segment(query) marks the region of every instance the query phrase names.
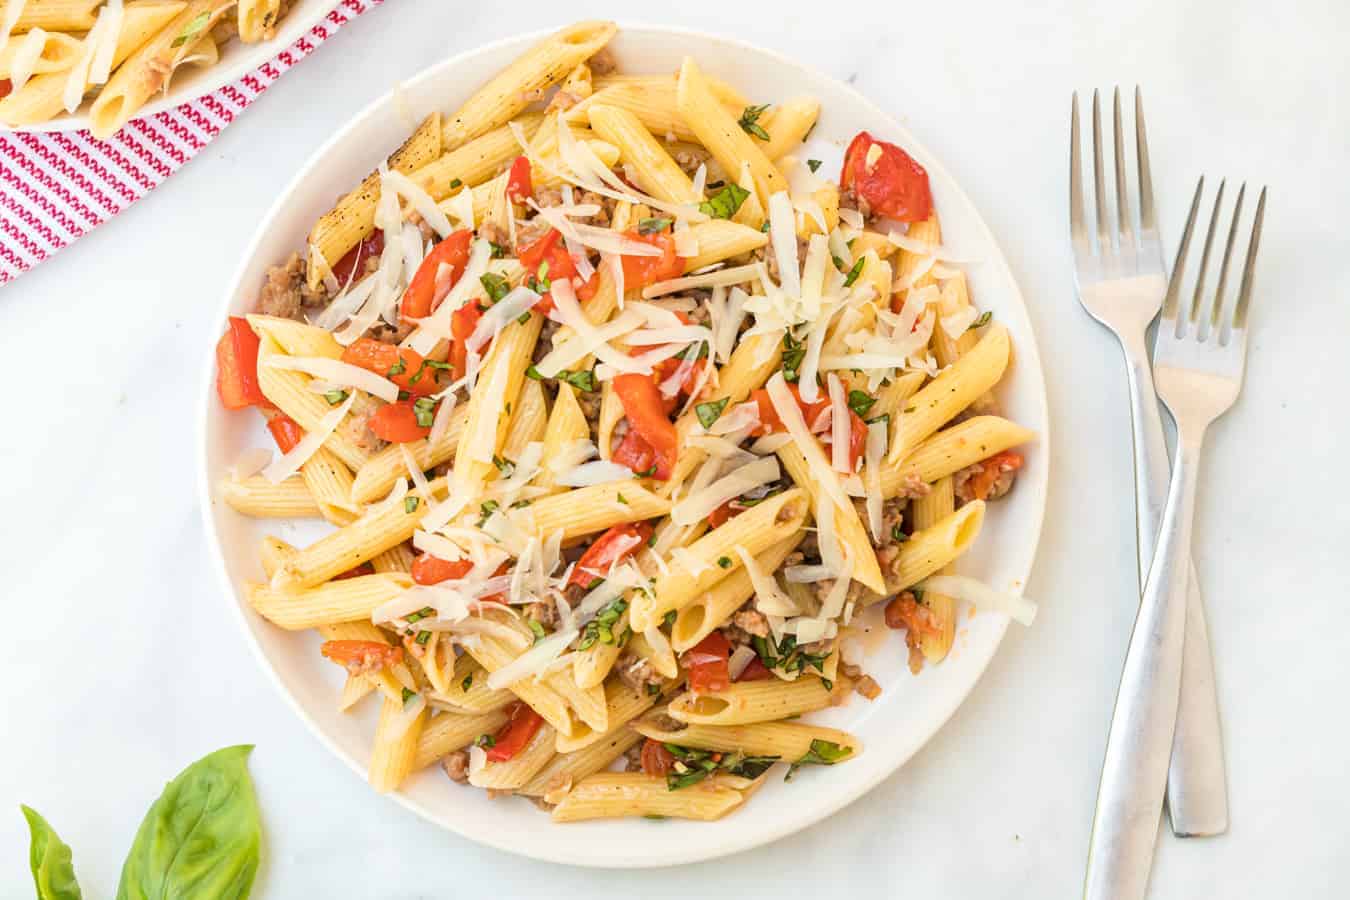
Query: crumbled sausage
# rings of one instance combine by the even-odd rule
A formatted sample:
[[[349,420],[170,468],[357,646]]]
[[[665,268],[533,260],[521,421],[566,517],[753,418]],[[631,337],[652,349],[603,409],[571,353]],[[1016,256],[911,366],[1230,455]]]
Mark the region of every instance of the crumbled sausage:
[[[357,393],[349,414],[338,427],[337,432],[350,441],[357,447],[372,453],[384,448],[386,442],[377,437],[367,426],[370,419],[381,406],[379,401],[363,393]]]
[[[647,659],[626,652],[619,660],[616,667],[621,680],[635,690],[645,691],[649,685],[661,685],[664,680]]]
[[[311,290],[307,285],[306,264],[297,253],[292,253],[285,263],[268,269],[258,304],[258,310],[261,314],[304,321],[303,309],[324,306],[329,300],[327,291],[322,288]]]
[[[864,674],[859,677],[855,683],[854,688],[857,693],[869,700],[872,700],[881,695],[882,690],[878,683],[869,675]]]
[[[600,50],[589,58],[588,65],[593,75],[602,76],[609,74],[615,71],[617,64],[610,49],[606,47]]]
[[[469,754],[466,750],[458,750],[447,755],[441,761],[441,767],[449,778],[459,784],[464,784],[468,782]]]
[[[705,165],[710,157],[709,153],[701,148],[690,146],[681,146],[673,151],[673,157],[675,161],[686,174],[693,175],[701,165]]]
[[[625,771],[639,771],[642,769],[641,756],[644,741],[639,741],[634,744],[624,753],[623,758],[625,762]]]
[[[752,609],[747,609],[734,614],[733,621],[735,625],[750,635],[763,638],[768,637],[769,633],[768,619],[762,613]]]
[[[509,236],[504,230],[494,223],[489,221],[484,221],[478,228],[478,237],[485,239],[491,243],[501,247],[506,247],[509,243]]]

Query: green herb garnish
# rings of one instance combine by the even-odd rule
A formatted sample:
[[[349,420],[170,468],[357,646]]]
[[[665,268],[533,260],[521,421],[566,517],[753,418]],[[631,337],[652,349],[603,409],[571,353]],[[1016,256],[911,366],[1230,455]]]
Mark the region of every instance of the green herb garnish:
[[[757,778],[782,757],[776,756],[748,756],[739,752],[729,753],[684,747],[676,744],[664,743],[665,749],[675,757],[675,768],[667,774],[667,786],[670,791],[678,790],[700,782],[717,771],[748,778]]]
[[[338,389],[340,390],[332,390],[325,392],[324,396],[330,406],[335,406],[345,401],[349,395],[347,391]]]
[[[759,139],[767,142],[771,139],[769,133],[757,122],[769,108],[770,104],[746,106],[737,124],[746,132]]]
[[[785,779],[790,781],[797,769],[804,765],[832,765],[852,755],[853,751],[852,747],[842,747],[836,743],[817,739],[811,742],[810,748],[806,754],[791,765]]]
[[[802,342],[793,337],[790,331],[785,331],[783,339],[782,366],[783,374],[786,381],[794,383],[799,380],[799,369],[804,358],[806,350]]]
[[[670,227],[673,223],[672,218],[650,217],[640,218],[638,225],[638,233],[644,235],[648,235],[660,232]]]
[[[210,22],[211,16],[210,11],[202,11],[187,24],[182,31],[172,42],[171,48],[177,48],[186,44],[202,33]]]
[[[461,688],[463,692],[468,692],[472,686],[473,682],[473,674],[469,673],[461,682]]]
[[[387,377],[391,378],[406,372],[406,365],[402,357],[400,355],[397,360],[386,372]]]
[[[497,273],[487,272],[480,277],[480,281],[488,297],[494,304],[500,301],[511,290],[506,278]]]
[[[816,172],[822,164],[822,161],[817,159],[807,159],[807,166],[812,173]]]
[[[419,505],[420,498],[416,496],[406,496],[404,499],[404,505],[405,513],[411,514],[416,511]]]
[[[867,413],[876,402],[876,398],[867,395],[864,391],[855,389],[850,391],[848,395],[848,407],[861,418],[865,417]]]
[[[477,524],[478,528],[482,528],[493,514],[499,510],[500,506],[498,501],[494,500],[488,500],[480,505],[480,518]]]
[[[663,618],[663,624],[665,627],[669,627],[673,625],[677,617],[677,613],[674,609],[667,612]]]
[[[612,645],[616,643],[616,637],[613,633],[613,629],[628,606],[627,601],[622,598],[618,598],[605,606],[597,613],[596,617],[586,624],[578,644],[578,650],[585,650],[598,642],[604,644]]]
[[[980,328],[986,326],[992,319],[992,311],[985,311],[968,327],[968,331]]]
[[[434,423],[437,400],[433,397],[421,397],[414,401],[413,408],[416,421],[419,427],[430,428]]]
[[[534,643],[537,643],[549,634],[541,623],[534,619],[528,619],[527,623],[534,637]]]
[[[865,257],[860,257],[849,270],[844,282],[844,287],[851,287],[857,280],[861,274],[865,263]]]
[[[480,734],[478,738],[474,741],[475,745],[484,748],[491,748],[495,746],[495,736],[490,734]]]
[[[494,455],[492,460],[495,467],[496,467],[503,478],[508,478],[512,476],[516,468],[514,461],[508,459],[500,456]]]
[[[705,429],[711,428],[721,415],[729,401],[729,397],[725,397],[719,400],[700,403],[695,406],[695,411],[699,421]]]
[[[417,696],[416,692],[408,688],[404,687],[401,695],[403,704],[406,706],[411,699]]]
[[[431,637],[432,633],[429,631],[422,630],[416,635],[415,642],[420,645],[426,645]]]
[[[749,195],[749,191],[733,183],[728,183],[708,200],[699,203],[699,210],[712,218],[719,219],[729,219],[734,216]]]
[[[717,561],[719,566],[724,569],[728,569],[732,567],[733,563],[731,559],[727,556],[721,556]]]

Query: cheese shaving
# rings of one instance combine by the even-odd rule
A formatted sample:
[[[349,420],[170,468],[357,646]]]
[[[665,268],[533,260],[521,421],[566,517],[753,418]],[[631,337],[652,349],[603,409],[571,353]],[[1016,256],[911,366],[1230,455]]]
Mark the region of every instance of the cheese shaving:
[[[884,537],[882,533],[883,507],[881,464],[886,452],[888,440],[886,421],[869,422],[864,454],[864,474],[866,506],[870,530],[876,544],[882,544]]]
[[[778,585],[774,578],[763,569],[755,558],[742,547],[738,545],[735,550],[746,570],[755,592],[757,610],[767,615],[786,616],[798,615],[801,611],[798,606]]]
[[[329,412],[322,418],[314,429],[308,431],[292,449],[263,469],[263,476],[274,484],[279,483],[294,474],[323,444],[335,431],[350,410],[356,398],[356,394],[351,394],[340,406]]]
[[[559,473],[555,478],[556,484],[574,487],[590,486],[634,479],[635,475],[629,468],[606,460],[595,460]]]
[[[843,385],[838,376],[832,372],[827,375],[828,392],[831,405],[831,438],[832,466],[836,472],[848,474],[852,472],[849,455],[852,421],[846,400]]]
[[[979,607],[1006,614],[1024,626],[1029,626],[1034,622],[1038,609],[1037,604],[1022,595],[998,590],[974,578],[957,575],[932,575],[917,586],[924,590],[930,590]]]
[[[299,371],[333,384],[360,389],[388,403],[398,400],[399,387],[392,381],[361,367],[326,357],[306,357],[275,355],[263,360],[264,367],[284,370]]]
[[[737,469],[702,489],[691,494],[672,507],[671,520],[678,525],[691,525],[704,519],[724,503],[741,496],[752,489],[777,480],[782,474],[776,457],[764,457]]]
[[[742,284],[760,278],[764,270],[763,263],[757,262],[745,265],[720,269],[702,274],[688,275],[654,283],[643,288],[642,295],[647,300],[673,293],[700,288]]]
[[[801,287],[794,213],[790,199],[785,191],[780,191],[770,196],[768,203],[771,242],[779,270],[779,282],[784,292],[791,296],[800,296]]]

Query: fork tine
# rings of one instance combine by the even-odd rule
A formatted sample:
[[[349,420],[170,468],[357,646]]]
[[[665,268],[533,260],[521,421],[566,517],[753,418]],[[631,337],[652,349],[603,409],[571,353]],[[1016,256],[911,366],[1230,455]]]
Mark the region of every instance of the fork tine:
[[[1105,252],[1111,245],[1107,224],[1107,209],[1103,171],[1100,103],[1099,91],[1094,88],[1093,97],[1093,159],[1097,226],[1100,251]]]
[[[1210,326],[1216,329],[1220,327],[1220,318],[1228,307],[1225,301],[1227,290],[1227,280],[1232,251],[1234,246],[1245,195],[1245,182],[1240,188],[1232,215],[1230,227],[1221,264],[1219,280],[1215,290],[1215,295],[1212,315],[1210,321]]]
[[[1237,301],[1235,305],[1233,328],[1241,329],[1246,327],[1246,319],[1250,298],[1255,263],[1260,241],[1266,200],[1266,188],[1262,187],[1254,220]]]
[[[1071,141],[1069,165],[1070,169],[1070,203],[1071,235],[1075,241],[1088,238],[1085,217],[1080,158],[1080,129],[1078,96],[1076,90],[1072,97],[1071,120]]]
[[[1185,263],[1204,186],[1204,179],[1202,175],[1197,184],[1181,239],[1178,248],[1162,311],[1162,318],[1181,320],[1178,304],[1179,289],[1184,277]]]
[[[1134,245],[1131,237],[1132,229],[1126,185],[1120,93],[1118,86],[1114,90],[1113,104],[1114,120],[1114,165],[1116,188],[1116,204],[1119,235],[1122,247]]]
[[[1195,323],[1202,322],[1205,318],[1203,308],[1206,302],[1204,287],[1212,246],[1220,211],[1226,180],[1221,180],[1215,199],[1207,232],[1190,308],[1190,321]]]
[[[1136,150],[1140,196],[1140,223],[1143,232],[1156,229],[1152,185],[1141,91],[1136,86],[1135,95]]]

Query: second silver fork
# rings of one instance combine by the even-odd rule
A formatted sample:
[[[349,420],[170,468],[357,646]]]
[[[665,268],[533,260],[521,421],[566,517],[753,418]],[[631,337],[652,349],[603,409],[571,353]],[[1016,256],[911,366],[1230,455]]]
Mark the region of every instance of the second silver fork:
[[[1119,90],[1115,91],[1113,107],[1115,223],[1111,223],[1107,195],[1099,95],[1094,91],[1092,128],[1096,242],[1086,211],[1080,164],[1080,130],[1077,94],[1074,98],[1071,117],[1070,216],[1078,293],[1084,308],[1117,336],[1124,351],[1131,405],[1135,470],[1137,546],[1141,590],[1151,560],[1167,492],[1169,466],[1166,444],[1146,346],[1146,330],[1162,306],[1167,280],[1155,211],[1142,101],[1136,89],[1135,105],[1139,224],[1136,230],[1130,210]],[[1167,799],[1173,831],[1180,836],[1205,836],[1223,833],[1228,827],[1228,805],[1222,737],[1210,645],[1198,582],[1192,566],[1189,573],[1182,693],[1169,774]]]

